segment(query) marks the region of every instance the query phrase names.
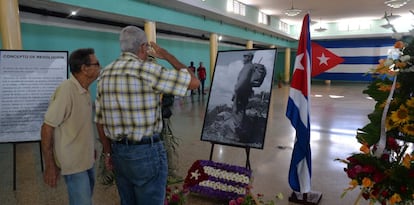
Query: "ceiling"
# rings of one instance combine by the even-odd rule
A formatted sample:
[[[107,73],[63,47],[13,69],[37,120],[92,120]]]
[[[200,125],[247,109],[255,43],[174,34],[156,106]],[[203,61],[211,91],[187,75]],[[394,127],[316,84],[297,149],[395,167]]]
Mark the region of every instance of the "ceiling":
[[[414,0],[409,1],[406,5],[398,9],[392,9],[384,4],[384,0],[293,0],[293,7],[302,10],[302,13],[294,17],[289,17],[284,14],[284,10],[288,9],[292,7],[292,0],[237,0],[247,5],[256,7],[265,13],[279,18],[288,23],[296,23],[300,25],[305,13],[310,12],[312,21],[322,21],[326,23],[332,22],[336,22],[340,20],[354,18],[358,18],[381,19],[386,12],[394,15],[411,16],[410,10],[414,10]],[[218,19],[235,25],[246,26],[245,22],[233,18],[229,18],[226,14],[220,14],[210,11],[201,8],[204,1],[224,1],[222,0],[141,0],[151,4],[159,5],[176,10],[203,16],[213,19]],[[22,6],[44,10],[50,13],[56,12],[65,14],[73,10],[73,6],[45,0],[19,0],[19,5]],[[113,21],[136,25],[143,24],[145,20],[131,17],[112,14],[90,9],[83,9],[83,15],[90,17],[109,21]],[[188,34],[200,36],[208,36],[209,34],[204,31],[194,30],[187,28],[178,27],[157,22],[157,29],[178,32],[184,35]],[[246,41],[243,39],[230,39],[230,41],[242,44]],[[280,33],[275,35],[293,41],[292,37],[280,36]],[[260,32],[264,32],[271,33],[272,31],[266,30],[259,30],[263,28],[257,27]],[[199,8],[197,5],[201,5]]]
[[[363,18],[378,19],[384,16],[385,12],[402,15],[410,15],[409,10],[414,10],[414,1],[410,1],[403,7],[396,9],[392,9],[384,4],[385,0],[241,0],[237,0],[247,5],[253,6],[264,11],[266,14],[276,16],[282,19],[295,22],[301,22],[302,19],[305,13],[309,12],[312,19],[317,21],[320,20],[328,22],[336,22],[343,19],[358,18]],[[284,11],[292,7],[292,1],[293,1],[293,7],[302,10],[301,14],[295,17],[289,17],[284,14]]]

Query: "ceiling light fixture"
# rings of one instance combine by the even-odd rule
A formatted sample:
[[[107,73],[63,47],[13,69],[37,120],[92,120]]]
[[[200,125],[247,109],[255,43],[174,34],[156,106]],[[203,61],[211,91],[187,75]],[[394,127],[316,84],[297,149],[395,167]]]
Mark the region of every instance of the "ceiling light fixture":
[[[398,15],[394,15],[391,13],[388,15],[386,11],[385,14],[383,18],[389,21],[394,21],[394,20],[399,18],[402,16]]]
[[[383,28],[388,29],[393,27],[393,25],[389,23],[385,24],[380,26]]]
[[[392,8],[399,8],[407,4],[410,0],[388,0],[383,3]]]
[[[284,13],[288,16],[292,16],[290,17],[296,16],[300,14],[302,10],[298,9],[295,9],[293,5],[293,0],[292,1],[292,5],[290,9],[285,10],[285,11]]]
[[[327,28],[319,27],[320,28],[316,28],[315,31],[318,32],[323,32],[327,30]]]
[[[322,27],[322,22],[320,18],[319,24],[319,28],[313,29],[317,32],[323,32],[327,30],[327,28]]]

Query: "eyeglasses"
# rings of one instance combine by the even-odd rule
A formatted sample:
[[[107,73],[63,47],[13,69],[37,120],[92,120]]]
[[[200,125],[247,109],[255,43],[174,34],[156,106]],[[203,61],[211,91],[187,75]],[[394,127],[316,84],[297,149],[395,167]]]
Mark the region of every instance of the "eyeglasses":
[[[86,64],[88,66],[96,65],[96,66],[100,67],[100,63],[98,62],[94,63]]]

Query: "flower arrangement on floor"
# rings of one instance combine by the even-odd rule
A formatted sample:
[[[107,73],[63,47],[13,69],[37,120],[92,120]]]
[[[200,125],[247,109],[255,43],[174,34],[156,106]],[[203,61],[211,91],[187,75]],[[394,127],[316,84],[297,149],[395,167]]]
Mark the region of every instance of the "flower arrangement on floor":
[[[227,164],[214,162],[207,160],[196,160],[193,164],[189,170],[187,175],[185,179],[183,187],[191,192],[210,197],[218,199],[227,200],[234,199],[240,197],[244,197],[247,192],[247,188],[250,183],[251,174],[251,170],[245,169],[247,168]]]
[[[407,46],[401,41],[396,42],[394,46],[399,54],[395,59],[390,58],[385,60],[380,60],[379,64],[375,70],[376,78],[363,93],[367,94],[376,101],[375,109],[368,117],[370,121],[365,127],[358,129],[356,138],[362,145],[360,149],[361,153],[354,153],[345,160],[340,160],[348,165],[345,169],[347,176],[351,179],[350,187],[345,190],[343,197],[348,191],[359,187],[361,192],[355,203],[356,205],[361,198],[370,201],[371,205],[378,202],[383,205],[388,204],[392,205],[397,204],[412,204],[414,200],[414,154],[413,150],[414,134],[414,58],[414,40]]]
[[[181,189],[177,186],[172,186],[174,187],[168,186],[167,185],[166,191],[166,195],[164,203],[164,205],[184,205],[186,201],[187,194],[189,193],[188,190],[184,189]]]
[[[257,194],[256,195],[251,192],[251,187],[248,187],[247,190],[247,194],[243,197],[239,197],[235,199],[233,199],[229,201],[229,205],[276,205],[276,202],[274,201],[277,200],[281,200],[283,199],[283,195],[282,193],[278,193],[274,198],[275,200],[271,200],[266,200],[264,199],[264,195],[259,193]]]

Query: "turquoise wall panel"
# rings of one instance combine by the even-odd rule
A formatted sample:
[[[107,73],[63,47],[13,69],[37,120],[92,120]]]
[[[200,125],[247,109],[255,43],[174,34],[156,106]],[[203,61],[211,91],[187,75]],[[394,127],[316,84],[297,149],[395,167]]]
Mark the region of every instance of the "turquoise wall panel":
[[[118,56],[120,52],[118,37],[118,34],[84,30],[65,28],[53,26],[30,24],[22,23],[21,31],[23,50],[47,50],[68,51],[69,53],[79,48],[83,48],[90,47],[95,49],[96,55],[102,66],[108,64]],[[95,100],[96,90],[96,81],[90,87],[91,96]]]
[[[106,32],[94,31],[45,25],[22,23],[22,39],[23,49],[28,50],[49,50],[68,51],[69,53],[78,48],[90,47],[95,49],[96,55],[103,66],[108,64],[120,55],[119,39],[119,34]],[[207,70],[207,76],[211,76],[210,69],[210,48],[209,41],[197,41],[185,39],[180,39],[158,38],[157,43],[174,55],[185,65],[189,65],[192,60],[197,67],[200,61],[203,63]],[[233,50],[239,47],[230,45],[228,46],[219,46],[219,50]],[[91,94],[94,100],[96,93],[96,83],[93,83],[90,88]],[[171,68],[168,62],[162,60],[158,60],[159,63],[167,68]],[[210,78],[207,78],[206,83],[206,87],[209,87],[210,83]]]
[[[234,26],[218,20],[208,19],[200,15],[195,15],[184,13],[178,11],[157,6],[144,1],[124,0],[119,0],[115,1],[111,0],[100,0],[98,5],[95,0],[54,0],[58,2],[108,12],[126,16],[130,16],[142,19],[190,28],[202,30],[208,32],[237,37],[248,40],[252,40],[258,42],[267,43],[270,45],[276,45],[284,47],[292,47],[294,42],[282,39],[251,30],[247,23],[245,27]],[[249,16],[243,18],[249,22],[257,22],[257,16],[254,17],[252,9],[248,8]],[[223,7],[225,4],[222,2],[219,6]]]
[[[118,34],[77,29],[65,28],[53,26],[30,24],[23,23],[21,28],[23,49],[28,50],[61,50],[71,52],[76,49],[90,47],[95,49],[96,54],[102,65],[107,64],[119,55],[120,51],[118,38],[119,38]]]
[[[189,66],[191,61],[195,62],[194,63],[195,67],[198,67],[199,62],[203,62],[204,67],[205,67],[207,72],[207,76],[210,76],[210,48],[208,43],[204,42],[180,40],[162,39],[157,39],[157,43],[161,46],[167,49],[169,52],[177,57],[179,61],[188,66]],[[171,68],[171,65],[167,62],[163,60],[159,60],[160,64],[168,68]],[[209,87],[210,83],[209,77],[206,78],[205,85],[207,87]]]

